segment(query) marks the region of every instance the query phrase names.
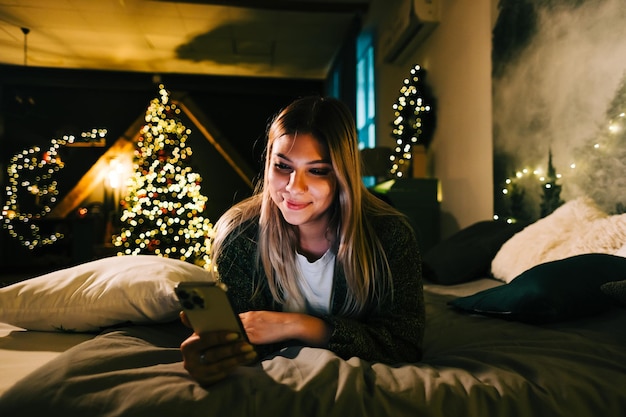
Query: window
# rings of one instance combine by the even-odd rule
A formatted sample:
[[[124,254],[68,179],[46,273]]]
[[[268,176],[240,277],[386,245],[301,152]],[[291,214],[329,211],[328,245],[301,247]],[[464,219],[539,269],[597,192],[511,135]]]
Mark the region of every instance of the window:
[[[327,85],[326,94],[332,97],[340,99],[341,95],[340,94],[340,78],[341,73],[339,65],[335,65],[331,72]]]
[[[360,148],[372,148],[376,146],[375,127],[375,93],[374,70],[374,48],[371,34],[364,33],[359,36],[357,43],[357,100],[356,104],[357,110],[356,122],[359,139]]]
[[[360,149],[369,148],[374,148],[376,144],[375,105],[374,59],[374,48],[371,34],[367,33],[362,33],[357,40],[356,106],[356,124]],[[364,177],[363,180],[367,187],[375,185],[376,177]]]

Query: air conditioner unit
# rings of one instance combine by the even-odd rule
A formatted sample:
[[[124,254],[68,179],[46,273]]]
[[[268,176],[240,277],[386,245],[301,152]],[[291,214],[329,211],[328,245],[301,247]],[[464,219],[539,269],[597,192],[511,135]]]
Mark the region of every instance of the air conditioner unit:
[[[388,14],[379,27],[378,32],[378,55],[385,62],[391,63],[400,61],[411,52],[427,38],[439,22],[439,0],[398,0],[393,2],[395,6]]]

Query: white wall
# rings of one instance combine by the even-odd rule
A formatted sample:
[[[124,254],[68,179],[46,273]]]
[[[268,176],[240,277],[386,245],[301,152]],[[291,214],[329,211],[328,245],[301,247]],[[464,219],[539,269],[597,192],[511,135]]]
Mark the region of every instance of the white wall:
[[[389,64],[378,61],[376,72],[377,82],[378,144],[382,146],[394,146],[390,128],[393,117],[392,106],[396,101],[400,87],[414,64],[420,64],[427,72],[427,80],[437,100],[436,108],[437,126],[429,151],[430,176],[440,179],[442,220],[441,229],[443,238],[478,221],[491,219],[493,214],[492,123],[491,60],[491,33],[495,0],[439,0],[440,22],[423,44],[417,47],[406,60]],[[376,28],[387,10],[396,0],[372,0],[371,11],[365,23],[366,27]]]

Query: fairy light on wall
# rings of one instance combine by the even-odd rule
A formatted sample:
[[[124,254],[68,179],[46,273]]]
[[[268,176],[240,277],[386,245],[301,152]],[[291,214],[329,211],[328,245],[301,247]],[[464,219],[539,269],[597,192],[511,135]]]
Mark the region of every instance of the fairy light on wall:
[[[81,133],[80,138],[74,138],[66,145],[69,147],[102,147],[106,146],[106,138],[107,130],[94,128],[90,131],[85,132]]]
[[[505,179],[501,192],[508,201],[508,214],[496,214],[493,216],[494,220],[503,220],[509,223],[514,223],[518,221],[520,216],[525,217],[523,206],[527,190],[531,189],[542,190],[542,199],[540,216],[543,217],[548,214],[561,204],[560,195],[561,186],[558,182],[562,177],[561,173],[557,173],[552,164],[552,156],[550,151],[548,161],[548,168],[545,172],[541,167],[533,168],[524,168],[516,171],[514,175]],[[530,220],[527,218],[522,218],[522,220]]]
[[[583,193],[594,200],[596,204],[609,213],[619,214],[626,212],[626,178],[623,174],[626,164],[626,111],[626,77],[623,84],[608,111],[606,121],[591,144],[574,149],[573,156],[569,164],[570,168],[568,175],[578,193]]]
[[[8,182],[6,189],[6,202],[0,215],[3,228],[22,245],[32,250],[37,247],[54,244],[65,236],[61,232],[43,233],[38,223],[51,212],[57,201],[59,191],[55,176],[65,165],[58,152],[61,147],[69,145],[75,141],[75,136],[67,135],[60,139],[53,139],[49,148],[43,149],[37,146],[26,149],[12,157],[7,168]],[[106,129],[96,129],[97,135],[103,138],[106,134]]]
[[[65,167],[57,152],[63,141],[53,140],[50,148],[44,151],[38,147],[33,147],[13,156],[10,160],[7,170],[8,178],[8,184],[6,188],[6,202],[1,214],[3,227],[14,238],[27,248],[32,249],[39,246],[51,244],[62,238],[63,234],[57,232],[43,236],[36,222],[47,215],[56,201],[58,193],[57,183],[53,178],[54,174]]]
[[[590,146],[578,150],[578,157],[569,163],[569,171],[565,178],[572,180],[577,179],[586,181],[585,193],[595,198],[596,203],[606,191],[606,187],[602,187],[601,180],[596,177],[599,173],[598,165],[606,165],[610,158],[622,149],[621,145],[626,134],[626,112],[621,112],[611,119]],[[501,191],[508,201],[509,207],[513,207],[509,215],[495,214],[494,219],[503,219],[510,223],[517,221],[515,213],[521,210],[522,200],[526,191],[531,186],[539,184],[544,189],[544,195],[549,195],[554,192],[555,187],[562,187],[556,182],[563,179],[563,175],[556,172],[552,166],[551,154],[548,165],[548,172],[543,172],[541,168],[532,169],[526,168],[516,171],[515,175],[506,179]],[[616,209],[617,213],[624,211]],[[626,160],[621,163],[626,165]],[[611,180],[615,178],[613,173]],[[613,169],[607,170],[613,172]]]
[[[556,179],[566,181],[567,198],[589,197],[606,213],[617,214],[626,213],[626,178],[623,174],[626,168],[626,73],[624,73],[612,99],[608,104],[604,119],[595,133],[581,145],[560,150],[562,159],[566,161],[568,169],[563,176],[555,173]],[[528,202],[520,204],[526,190],[530,190],[529,186],[535,187],[542,179],[540,173],[528,168],[527,170],[518,170],[517,175],[507,179],[500,189],[501,195],[495,195],[496,199],[502,196],[503,207],[499,207],[497,217],[506,219],[512,215],[508,207],[514,206],[518,208],[529,206]],[[544,190],[551,190],[554,185],[548,185]],[[572,142],[577,143],[576,139],[572,137]],[[522,184],[528,180],[528,184]]]
[[[142,129],[138,138],[134,155],[134,172],[129,181],[127,195],[122,203],[124,209],[120,220],[122,227],[119,234],[113,237],[113,243],[118,249],[118,255],[152,254],[184,260],[210,268],[209,252],[213,231],[211,222],[202,215],[208,198],[201,194],[201,178],[188,164],[193,151],[185,144],[191,132],[179,119],[180,110],[174,103],[170,103],[168,91],[160,84],[159,89],[159,97],[152,100],[145,116],[146,123]]]
[[[621,135],[626,133],[626,112],[621,112],[613,119],[609,121],[605,131],[600,140],[592,145],[593,150],[601,152],[604,154],[608,154],[616,150],[620,145],[619,140]],[[576,162],[575,160],[570,163],[570,169],[575,169],[580,166],[585,165]],[[588,152],[583,152],[580,159],[582,160],[590,158]]]

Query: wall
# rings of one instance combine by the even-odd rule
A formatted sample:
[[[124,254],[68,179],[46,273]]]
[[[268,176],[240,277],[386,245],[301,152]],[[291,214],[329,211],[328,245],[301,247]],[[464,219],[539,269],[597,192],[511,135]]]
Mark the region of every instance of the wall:
[[[493,210],[491,59],[491,33],[495,0],[439,0],[440,22],[423,44],[417,47],[405,61],[389,64],[378,61],[376,70],[377,81],[378,143],[383,146],[394,146],[389,127],[393,119],[393,104],[404,79],[415,63],[420,64],[427,72],[427,83],[431,86],[436,99],[437,128],[429,151],[430,174],[440,180],[442,217],[441,234],[443,238],[475,222],[492,218]],[[385,11],[389,6],[388,0],[373,0],[372,8],[364,26],[375,29],[384,18]]]
[[[591,197],[607,213],[626,212],[626,70],[626,3],[622,0],[553,0],[547,1],[517,0],[504,2],[494,28],[493,45],[494,160],[495,206],[497,213],[514,218],[534,220],[549,213],[562,202],[583,196]],[[552,182],[548,168],[549,154],[557,180]],[[506,178],[511,179],[511,185],[506,185]]]

